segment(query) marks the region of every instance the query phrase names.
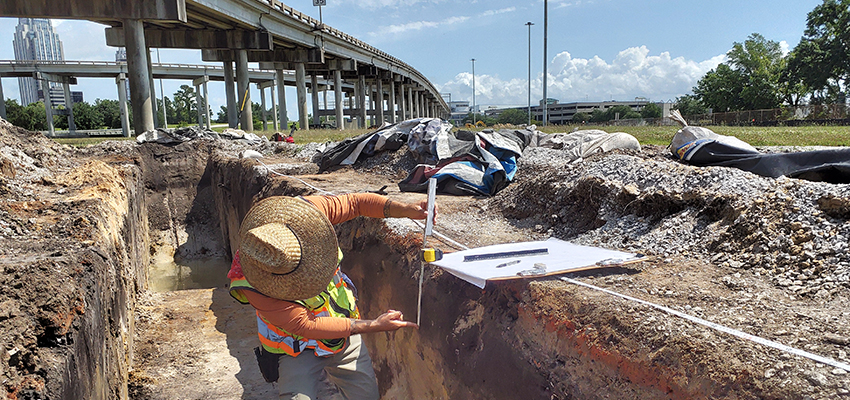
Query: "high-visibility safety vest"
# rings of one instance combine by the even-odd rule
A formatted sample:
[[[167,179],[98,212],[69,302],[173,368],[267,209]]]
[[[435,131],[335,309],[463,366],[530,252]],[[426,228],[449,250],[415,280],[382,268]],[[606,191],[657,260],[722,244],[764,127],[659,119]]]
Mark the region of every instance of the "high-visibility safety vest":
[[[290,333],[285,330],[270,323],[257,312],[258,335],[261,343],[268,352],[296,356],[306,349],[313,349],[317,356],[329,356],[342,350],[345,346],[347,338],[329,339],[310,339]],[[356,303],[356,290],[350,280],[338,267],[332,279],[323,292],[312,298],[294,302],[306,308],[317,317],[338,317],[359,319],[360,315]],[[241,290],[257,290],[243,277],[231,280],[230,293],[239,303],[250,304]],[[234,263],[238,261],[238,254],[234,259]]]

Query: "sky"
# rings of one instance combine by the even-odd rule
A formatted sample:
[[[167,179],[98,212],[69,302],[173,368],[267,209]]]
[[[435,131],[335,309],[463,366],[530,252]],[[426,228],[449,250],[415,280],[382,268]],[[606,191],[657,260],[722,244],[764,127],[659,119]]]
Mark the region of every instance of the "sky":
[[[790,50],[798,44],[805,28],[807,14],[822,0],[707,0],[689,1],[657,0],[630,1],[618,0],[549,0],[548,5],[548,96],[564,103],[578,101],[629,101],[639,97],[655,101],[670,101],[689,93],[703,75],[721,63],[735,42],[744,42],[751,33],[758,33]],[[540,0],[521,2],[502,0],[328,0],[322,10],[323,22],[398,58],[420,71],[441,93],[450,94],[452,100],[473,100],[473,64],[475,87],[475,103],[482,108],[528,105],[529,79],[529,29],[526,23],[531,21],[531,103],[536,104],[543,96],[544,1]],[[53,20],[55,28],[63,43],[66,60],[91,60],[114,61],[115,49],[105,45],[104,26],[85,21]],[[115,85],[108,79],[80,78],[74,90],[83,90],[86,101],[92,102],[97,98],[118,99]],[[17,18],[0,18],[0,60],[14,60],[12,41]],[[159,54],[163,63],[202,64],[199,50],[162,49]],[[223,84],[212,82],[210,86],[210,103],[215,113],[225,101]],[[286,4],[317,19],[320,13],[310,0],[289,0]],[[6,98],[20,99],[17,79],[7,78],[1,80]],[[295,112],[295,87],[287,87],[287,108],[291,119]],[[185,81],[167,80],[162,82],[166,95],[171,96]],[[259,91],[253,87],[252,99],[259,103]],[[161,97],[158,81],[155,94]]]

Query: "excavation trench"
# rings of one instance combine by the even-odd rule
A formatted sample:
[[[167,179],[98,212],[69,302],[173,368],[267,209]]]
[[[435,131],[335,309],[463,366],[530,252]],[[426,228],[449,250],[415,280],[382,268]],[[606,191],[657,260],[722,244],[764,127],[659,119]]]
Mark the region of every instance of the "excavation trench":
[[[587,298],[530,281],[518,281],[491,285],[484,291],[428,265],[422,303],[422,329],[367,335],[364,339],[371,351],[383,398],[457,399],[584,398],[607,396],[641,398],[688,397],[698,392],[700,386],[711,382],[677,382],[677,354],[669,354],[668,367],[650,366],[640,343],[630,341],[628,329],[620,323],[617,315],[593,309]],[[187,338],[199,319],[214,317],[216,330],[224,336],[230,356],[238,360],[239,370],[235,375],[243,392],[228,394],[225,398],[251,398],[269,394],[272,389],[260,382],[251,351],[256,343],[252,308],[238,305],[226,294],[226,273],[230,256],[238,244],[238,227],[243,216],[257,199],[275,195],[295,196],[310,193],[303,183],[269,174],[253,160],[242,160],[218,151],[192,151],[192,147],[183,145],[168,149],[155,145],[142,147],[143,168],[146,179],[152,261],[148,280],[153,290],[205,289],[194,295],[174,293],[159,305],[161,313],[140,331],[145,343],[168,340],[168,336]],[[342,267],[359,288],[361,313],[373,317],[390,308],[400,309],[411,319],[416,315],[421,231],[407,221],[359,218],[336,227],[344,255]],[[146,361],[132,376],[131,395],[138,398],[193,394],[204,397],[212,390],[178,382],[201,378],[183,370],[179,380],[172,382],[158,371],[174,368],[164,364],[185,362],[198,366],[198,359],[214,356],[184,349],[192,340],[175,347],[141,345]],[[209,303],[210,313],[202,317],[181,314],[181,304],[196,302],[198,293]],[[345,192],[346,180],[357,180],[357,175],[323,179],[324,189]],[[585,327],[586,323],[602,317],[611,326]],[[220,323],[234,319],[240,313],[242,328]],[[575,229],[588,229],[586,221],[578,221]],[[166,360],[157,351],[173,354]],[[406,196],[395,192],[392,197]]]
[[[241,220],[255,201],[269,196],[314,194],[315,190],[296,179],[275,175],[253,160],[238,157],[247,148],[263,151],[265,163],[281,174],[295,175],[316,187],[340,193],[376,190],[387,184],[390,198],[403,201],[422,200],[423,194],[400,193],[394,186],[411,162],[402,151],[374,157],[371,161],[322,175],[289,144],[266,144],[254,148],[224,141],[195,141],[172,146],[110,142],[81,151],[64,148],[34,133],[0,127],[2,150],[0,229],[5,244],[0,249],[0,376],[0,396],[12,399],[242,399],[275,397],[276,389],[262,380],[252,350],[258,344],[254,311],[229,297],[226,276]],[[646,263],[582,274],[579,279],[845,362],[850,338],[846,245],[849,191],[846,186],[757,178],[727,169],[689,169],[668,160],[656,149],[655,155],[615,154],[590,158],[581,163],[557,163],[557,159],[522,165],[516,182],[492,199],[440,196],[439,231],[470,247],[553,237],[655,255]],[[435,267],[425,266],[421,329],[364,335],[375,365],[383,399],[737,398],[742,399],[833,398],[850,394],[850,381],[846,372],[679,320],[661,312],[553,278],[489,282],[483,291]],[[361,312],[370,318],[392,307],[415,319],[422,229],[407,220],[358,218],[336,227],[344,258],[342,266],[359,289]],[[436,239],[428,244],[450,251],[457,248]],[[326,386],[322,398],[339,398]]]

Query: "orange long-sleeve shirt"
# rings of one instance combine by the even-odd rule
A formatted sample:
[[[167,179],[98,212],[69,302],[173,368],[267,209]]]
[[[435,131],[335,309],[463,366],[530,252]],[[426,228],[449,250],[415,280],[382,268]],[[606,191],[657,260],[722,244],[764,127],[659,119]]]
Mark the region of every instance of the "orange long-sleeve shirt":
[[[336,317],[316,317],[307,308],[292,302],[272,298],[250,290],[242,290],[244,294],[252,306],[269,322],[293,334],[312,339],[332,339],[350,336],[351,323],[349,319]],[[389,201],[386,197],[371,193],[355,193],[336,196],[304,196],[303,198],[315,206],[326,215],[332,224],[338,224],[362,216],[381,218],[385,216],[385,208]]]

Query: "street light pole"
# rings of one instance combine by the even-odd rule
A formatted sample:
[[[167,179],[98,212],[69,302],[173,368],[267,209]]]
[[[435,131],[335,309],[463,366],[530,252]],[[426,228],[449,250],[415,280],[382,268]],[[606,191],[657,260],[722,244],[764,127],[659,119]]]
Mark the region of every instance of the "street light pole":
[[[544,0],[544,34],[543,53],[544,57],[543,74],[543,126],[548,125],[548,103],[547,82],[548,74],[547,70],[548,58],[547,50],[548,30],[548,0]]]
[[[474,127],[476,123],[476,119],[475,108],[476,107],[475,100],[475,70],[474,68],[475,58],[471,59],[472,63],[472,73],[473,101],[473,106],[472,110],[473,116],[473,125]]]
[[[528,26],[528,43],[529,41],[528,48],[528,125],[531,125],[532,120],[531,107],[531,26],[534,25],[531,21],[524,24]]]

